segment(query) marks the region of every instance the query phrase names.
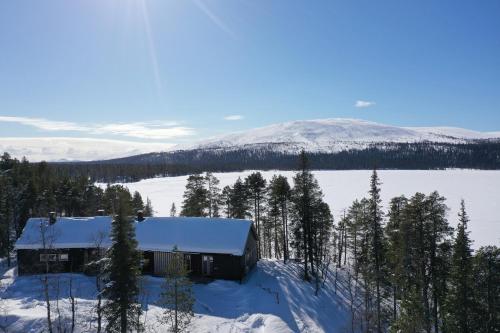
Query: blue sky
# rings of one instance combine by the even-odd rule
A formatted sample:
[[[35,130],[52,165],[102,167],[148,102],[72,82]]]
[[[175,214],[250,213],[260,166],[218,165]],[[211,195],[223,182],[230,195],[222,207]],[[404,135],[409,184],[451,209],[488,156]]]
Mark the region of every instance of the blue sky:
[[[58,141],[47,138],[61,137],[88,142],[132,142],[136,146],[183,143],[218,134],[292,120],[338,117],[358,118],[401,126],[456,126],[485,131],[500,131],[500,0],[463,1],[449,0],[393,1],[197,0],[82,0],[16,1],[0,1],[0,142],[4,139],[3,148],[33,144],[27,139],[44,137],[52,146]]]

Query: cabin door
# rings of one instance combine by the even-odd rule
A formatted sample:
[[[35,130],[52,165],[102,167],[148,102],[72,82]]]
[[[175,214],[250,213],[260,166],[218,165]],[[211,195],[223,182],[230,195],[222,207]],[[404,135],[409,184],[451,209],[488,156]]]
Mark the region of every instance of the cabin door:
[[[203,255],[202,258],[202,274],[206,276],[211,276],[213,272],[213,256]]]

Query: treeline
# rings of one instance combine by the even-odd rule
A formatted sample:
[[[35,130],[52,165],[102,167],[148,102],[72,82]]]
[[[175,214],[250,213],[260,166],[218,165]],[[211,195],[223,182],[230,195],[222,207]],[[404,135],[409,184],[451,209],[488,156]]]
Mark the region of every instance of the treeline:
[[[500,249],[495,246],[482,247],[476,252],[472,251],[468,228],[469,219],[463,201],[458,219],[458,226],[455,231],[448,222],[445,198],[435,192],[428,195],[417,193],[409,198],[402,196],[392,199],[387,212],[382,209],[380,194],[381,186],[377,172],[373,173],[367,198],[356,200],[335,226],[328,204],[323,201],[323,195],[308,166],[307,158],[301,153],[300,168],[294,177],[291,186],[285,177],[276,174],[268,183],[258,171],[243,179],[238,178],[234,184],[220,189],[219,182],[211,173],[190,175],[187,183],[180,215],[237,218],[253,218],[257,232],[259,257],[300,260],[304,279],[312,282],[317,294],[325,280],[326,271],[335,266],[335,291],[342,283],[352,317],[348,330],[352,332],[498,332],[500,328]],[[343,278],[336,276],[341,270]],[[172,216],[177,211],[173,205]]]
[[[162,176],[176,176],[204,172],[224,172],[254,169],[263,170],[296,170],[298,154],[283,152],[285,147],[280,150],[280,144],[266,144],[255,147],[244,147],[240,149],[200,149],[146,154],[111,160],[94,162],[50,163],[55,173],[65,176],[84,176],[98,182],[130,182]],[[310,152],[308,156],[310,167],[317,170],[371,169],[375,166],[380,169],[436,169],[455,168],[500,169],[500,142],[484,140],[466,144],[434,143],[425,142],[417,143],[396,143],[374,144],[364,149],[344,151],[333,153]]]
[[[146,217],[153,214],[151,203],[148,198],[145,203],[138,192],[131,194],[126,187],[117,185],[107,186],[104,190],[94,184],[90,178],[84,176],[74,177],[58,174],[45,162],[33,164],[24,159],[20,161],[12,158],[7,154],[3,154],[0,158],[0,257],[7,257],[10,265],[10,253],[16,240],[20,235],[29,217],[38,217],[49,216],[49,212],[53,212],[58,216],[96,216],[100,210],[107,214],[114,214],[115,209],[113,202],[118,193],[122,194],[129,198],[134,211],[143,210]]]
[[[352,320],[350,332],[498,332],[500,328],[500,249],[495,246],[482,247],[475,254],[472,249],[468,229],[469,220],[462,200],[457,229],[453,230],[448,221],[445,199],[436,192],[427,195],[417,193],[409,199],[403,196],[392,199],[387,213],[383,212],[380,203],[380,182],[375,171],[371,180],[371,187],[368,198],[355,201],[338,224],[335,240],[337,266],[346,268]]]

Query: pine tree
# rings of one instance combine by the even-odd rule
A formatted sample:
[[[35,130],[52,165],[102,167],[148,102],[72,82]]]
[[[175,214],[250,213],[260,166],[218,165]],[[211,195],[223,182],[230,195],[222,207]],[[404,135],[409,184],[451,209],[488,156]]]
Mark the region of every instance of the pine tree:
[[[205,186],[205,179],[201,174],[196,174],[188,177],[185,191],[183,196],[184,200],[182,205],[182,209],[180,215],[185,216],[202,217],[207,216],[208,198],[208,192]]]
[[[221,202],[221,191],[218,186],[220,182],[211,172],[207,172],[205,178],[206,186],[207,190],[208,212],[208,217],[220,217],[219,209]]]
[[[300,169],[294,177],[294,186],[291,194],[293,230],[294,240],[293,245],[298,256],[304,258],[304,279],[310,281],[310,273],[315,277],[317,273],[315,265],[315,249],[317,245],[315,241],[315,236],[318,229],[314,219],[315,209],[316,205],[321,202],[323,195],[315,178],[309,170],[307,158],[303,150],[299,160]]]
[[[425,282],[431,284],[431,312],[430,316],[432,323],[435,332],[439,332],[442,321],[440,314],[440,309],[444,306],[444,301],[446,288],[444,288],[446,281],[448,272],[448,268],[446,264],[448,255],[447,251],[443,251],[443,249],[448,249],[451,245],[449,237],[452,235],[452,228],[450,227],[446,218],[446,213],[448,209],[445,203],[445,198],[440,196],[438,192],[433,192],[427,197],[426,202],[428,226],[428,236],[426,236],[429,246],[428,251],[429,255],[428,266],[428,280]]]
[[[172,255],[167,265],[165,281],[161,295],[160,303],[165,309],[159,321],[169,326],[169,331],[176,333],[187,332],[188,327],[194,315],[193,313],[194,297],[192,290],[192,284],[188,277],[189,272],[184,261],[184,255],[180,253],[174,248]]]
[[[450,286],[446,303],[447,312],[445,318],[446,330],[450,332],[465,333],[472,332],[470,319],[474,308],[473,299],[472,253],[471,246],[471,242],[467,228],[469,218],[466,212],[464,202],[462,199],[459,214],[459,222],[457,230],[457,234],[453,246],[453,251],[449,281]]]
[[[227,218],[231,218],[232,214],[231,200],[232,196],[232,188],[229,186],[225,186],[222,191],[221,196],[221,201],[222,203],[225,207],[224,211],[226,215]]]
[[[286,177],[280,175],[278,176],[275,175],[271,180],[267,189],[268,197],[269,215],[273,222],[274,237],[274,246],[276,254],[280,254],[282,249],[282,251],[285,264],[289,258],[289,247],[288,214],[288,206],[290,198],[291,189]]]
[[[266,243],[263,239],[263,234],[261,228],[261,222],[260,224],[262,206],[261,205],[265,194],[266,184],[266,180],[262,176],[260,172],[255,172],[248,176],[245,180],[245,186],[248,192],[248,197],[253,203],[253,213],[254,223],[256,224],[257,236],[258,240],[257,249],[258,258],[262,258],[262,252],[266,253]]]
[[[106,273],[106,286],[104,290],[104,295],[107,300],[104,309],[104,315],[107,320],[106,332],[116,332],[127,333],[140,326],[138,319],[142,310],[138,302],[139,287],[138,286],[138,280],[140,273],[140,263],[141,257],[140,253],[137,249],[137,242],[135,238],[135,227],[133,219],[128,216],[132,216],[131,207],[130,196],[122,193],[115,200],[114,206],[117,213],[113,220],[111,234],[112,245],[108,251],[109,263],[105,269]]]
[[[247,188],[240,178],[238,178],[232,188],[230,192],[229,203],[231,211],[231,217],[233,218],[244,219],[250,216],[249,196]]]

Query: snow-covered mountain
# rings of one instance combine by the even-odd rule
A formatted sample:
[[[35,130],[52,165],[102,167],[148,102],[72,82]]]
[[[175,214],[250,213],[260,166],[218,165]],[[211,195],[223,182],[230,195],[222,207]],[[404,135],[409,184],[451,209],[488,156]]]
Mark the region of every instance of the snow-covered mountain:
[[[277,124],[212,138],[193,144],[176,146],[172,150],[213,149],[225,149],[265,148],[275,150],[291,152],[303,149],[307,151],[334,152],[350,149],[361,149],[375,145],[379,146],[385,143],[412,143],[421,142],[452,143],[464,143],[477,140],[492,139],[500,138],[500,132],[479,132],[465,129],[450,127],[400,127],[382,124],[363,120],[334,118],[336,119],[326,119],[295,121]]]

